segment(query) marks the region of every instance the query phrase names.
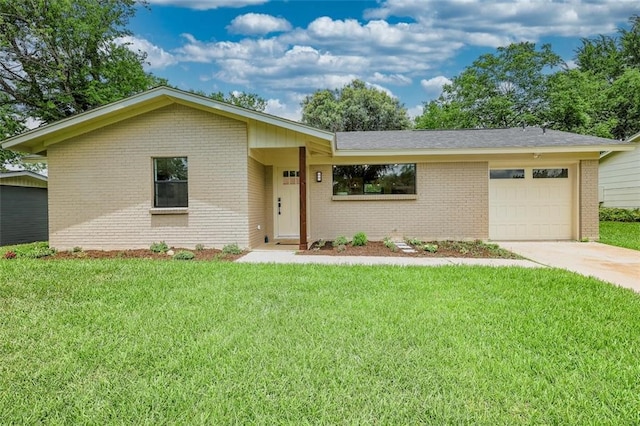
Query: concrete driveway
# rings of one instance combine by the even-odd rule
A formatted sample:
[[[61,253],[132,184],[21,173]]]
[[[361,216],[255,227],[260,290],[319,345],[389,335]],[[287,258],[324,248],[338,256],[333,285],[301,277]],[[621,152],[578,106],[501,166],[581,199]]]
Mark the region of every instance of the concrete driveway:
[[[583,275],[590,276],[640,292],[640,251],[621,248],[593,242],[497,242],[500,246],[531,260],[547,266],[566,269]]]

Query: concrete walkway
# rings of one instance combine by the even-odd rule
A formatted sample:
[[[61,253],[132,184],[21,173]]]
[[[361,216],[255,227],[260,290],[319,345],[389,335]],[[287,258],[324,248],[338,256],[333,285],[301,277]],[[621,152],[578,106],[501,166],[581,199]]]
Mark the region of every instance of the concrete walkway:
[[[497,242],[500,246],[531,260],[547,266],[566,269],[586,276],[590,276],[640,292],[640,251],[633,250],[592,242],[585,243],[581,242]]]
[[[303,264],[329,264],[352,265],[383,265],[416,266],[463,265],[508,266],[535,267],[542,267],[539,263],[526,260],[504,259],[447,258],[424,258],[402,257],[348,256],[304,255],[297,255],[294,250],[254,250],[235,261],[242,263],[280,263]]]

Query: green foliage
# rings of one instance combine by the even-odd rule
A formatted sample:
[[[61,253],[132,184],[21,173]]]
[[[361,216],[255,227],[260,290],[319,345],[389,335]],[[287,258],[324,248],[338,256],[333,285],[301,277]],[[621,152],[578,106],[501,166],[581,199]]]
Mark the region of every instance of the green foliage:
[[[238,246],[237,242],[232,244],[228,244],[223,247],[222,252],[223,254],[228,255],[237,255],[242,253],[244,251]]]
[[[205,246],[202,244],[196,244],[195,249],[197,251],[201,251],[205,249]]]
[[[363,232],[359,232],[354,235],[354,236],[352,240],[352,245],[355,246],[364,246],[367,244],[368,240],[366,234]]]
[[[544,110],[546,94],[548,87],[549,72],[562,64],[561,58],[553,52],[550,45],[545,44],[538,50],[535,43],[521,42],[498,48],[495,54],[483,54],[459,75],[453,78],[451,84],[444,85],[442,95],[436,100],[426,105],[422,116],[416,119],[416,128],[447,128],[474,127],[493,128],[518,126],[523,124],[532,125],[541,124],[541,114]]]
[[[48,123],[121,99],[166,82],[143,71],[144,55],[130,50],[122,40],[131,33],[124,28],[136,10],[136,0],[112,0],[99,2],[92,0],[58,1],[19,1],[1,0],[0,5],[0,55],[3,63],[13,66],[0,67],[1,105],[0,123],[1,139],[17,134],[27,118]],[[8,154],[1,154],[2,160],[7,160]]]
[[[599,242],[610,245],[612,245],[640,251],[640,221],[632,222],[617,222],[601,221],[600,223]]]
[[[432,253],[436,253],[438,250],[438,245],[436,244],[426,243],[428,244],[423,244],[421,247],[423,250]]]
[[[55,254],[55,249],[49,247],[48,242],[36,242],[32,243],[1,247],[0,252],[4,257],[7,253],[12,252],[15,254],[15,258],[30,259],[36,259],[49,256]]]
[[[410,238],[405,240],[407,244],[414,246],[420,246],[424,243],[419,239],[417,238]]]
[[[191,260],[195,258],[195,254],[193,252],[186,250],[181,250],[174,254],[172,258],[175,260]]]
[[[349,242],[348,238],[345,236],[338,236],[332,243],[333,247],[337,247],[341,245],[342,245],[346,246]]]
[[[600,207],[599,212],[599,220],[602,221],[627,222],[640,222],[640,209],[628,209],[618,208]]]
[[[326,89],[317,91],[313,94],[306,97],[302,103],[302,122],[315,127],[331,131],[362,131],[407,129],[411,127],[406,108],[400,104],[399,100],[393,98],[386,93],[373,87],[369,87],[362,80],[355,80],[341,88],[333,91]]]
[[[385,237],[383,240],[383,244],[393,252],[396,252],[398,249],[396,245],[393,240],[388,237]]]
[[[150,250],[155,253],[165,253],[169,250],[169,246],[163,241],[159,242],[153,242],[150,247]]]

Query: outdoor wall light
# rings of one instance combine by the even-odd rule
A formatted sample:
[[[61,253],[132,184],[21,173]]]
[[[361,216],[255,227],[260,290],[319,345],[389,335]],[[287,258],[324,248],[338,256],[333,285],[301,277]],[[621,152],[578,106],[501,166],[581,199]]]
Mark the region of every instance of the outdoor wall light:
[[[316,182],[322,182],[322,171],[317,171],[316,174]]]

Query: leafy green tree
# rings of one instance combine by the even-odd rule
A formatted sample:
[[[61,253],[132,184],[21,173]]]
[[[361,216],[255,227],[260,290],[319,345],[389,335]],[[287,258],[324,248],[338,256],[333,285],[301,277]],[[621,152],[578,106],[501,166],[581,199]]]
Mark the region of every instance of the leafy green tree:
[[[32,0],[26,1],[0,0],[0,107],[3,113],[0,119],[0,127],[3,138],[15,134],[28,119],[41,123],[48,123],[118,100],[163,83],[161,79],[156,78],[143,70],[145,55],[133,52],[121,42],[121,37],[129,35],[126,25],[135,12],[136,0]],[[2,160],[6,159],[11,154],[2,154]]]
[[[550,73],[563,63],[561,58],[553,52],[549,44],[545,44],[538,50],[535,43],[523,42],[498,48],[495,54],[486,54],[481,56],[443,88],[443,93],[437,100],[425,105],[423,115],[417,118],[416,125],[420,128],[448,128],[475,127],[492,128],[542,124],[542,114],[548,105],[546,96]]]
[[[372,87],[367,87],[366,83],[360,80],[355,80],[338,90],[318,90],[313,94],[306,97],[302,103],[302,122],[315,127],[331,131],[365,131],[406,129],[412,127],[405,107],[396,99],[384,92]]]
[[[207,96],[212,99],[228,103],[244,108],[262,112],[266,109],[267,103],[265,99],[254,93],[238,92],[231,92],[226,96],[221,92],[214,92]]]

